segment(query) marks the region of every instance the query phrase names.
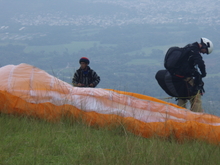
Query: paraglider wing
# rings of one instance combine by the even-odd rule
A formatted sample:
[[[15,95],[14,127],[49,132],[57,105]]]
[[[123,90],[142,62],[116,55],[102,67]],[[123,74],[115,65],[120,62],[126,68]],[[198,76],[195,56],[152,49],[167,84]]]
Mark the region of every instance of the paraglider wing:
[[[220,118],[209,114],[195,113],[177,106],[149,96],[110,89],[92,88],[82,88],[74,87],[67,83],[62,81],[40,69],[27,64],[21,64],[19,65],[8,65],[0,68],[0,96],[1,94],[0,112],[5,113],[26,115],[55,121],[60,119],[64,116],[75,118],[82,118],[87,124],[103,126],[119,125],[123,123],[128,130],[138,135],[145,137],[149,137],[156,135],[164,137],[169,137],[172,133],[177,139],[192,138],[202,139],[214,142],[220,142]]]

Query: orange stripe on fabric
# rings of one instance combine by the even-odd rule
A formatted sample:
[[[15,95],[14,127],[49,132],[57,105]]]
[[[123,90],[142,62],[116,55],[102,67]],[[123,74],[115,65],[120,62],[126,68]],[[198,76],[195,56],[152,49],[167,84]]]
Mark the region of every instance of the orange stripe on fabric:
[[[100,114],[96,112],[85,112],[74,107],[75,106],[68,105],[56,106],[50,103],[45,103],[35,104],[29,103],[16,96],[14,96],[6,92],[0,91],[0,98],[1,96],[0,105],[0,110],[2,113],[13,114],[17,114],[29,116],[36,117],[50,121],[59,121],[63,116],[67,116],[71,118],[80,119],[87,124],[92,126],[107,127],[124,125],[127,130],[135,134],[143,137],[148,138],[155,136],[160,136],[165,138],[171,136],[176,136],[177,140],[181,141],[185,139],[198,139],[208,141],[208,142],[218,144],[220,141],[220,126],[214,126],[200,123],[196,121],[189,121],[182,123],[177,122],[170,120],[165,121],[167,122],[158,122],[146,123],[138,120],[131,117],[122,117],[117,115],[109,114]],[[219,118],[215,117],[217,118],[219,123]],[[206,117],[205,115],[202,117]]]
[[[146,100],[152,101],[165,104],[174,106],[175,107],[179,108],[184,109],[184,108],[172,103],[169,103],[156,98],[145,95],[140,94],[136,93],[122,91],[111,89],[104,89],[107,90],[117,92],[117,93],[127,95],[141,99]]]

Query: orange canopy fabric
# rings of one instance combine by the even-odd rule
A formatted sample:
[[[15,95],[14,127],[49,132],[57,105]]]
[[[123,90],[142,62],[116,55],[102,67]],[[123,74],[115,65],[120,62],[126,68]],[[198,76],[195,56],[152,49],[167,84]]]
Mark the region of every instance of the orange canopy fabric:
[[[37,117],[40,118],[55,121],[60,119],[64,116],[81,119],[90,125],[107,126],[111,127],[112,126],[124,124],[126,129],[138,135],[145,137],[160,136],[164,137],[175,136],[178,140],[182,140],[186,138],[191,139],[199,139],[208,141],[214,143],[220,143],[220,118],[213,115],[202,113],[195,113],[177,106],[149,96],[139,94],[113,90],[112,89],[90,88],[82,88],[74,87],[67,83],[62,81],[40,69],[27,64],[21,64],[19,65],[8,65],[0,68],[0,112],[10,114],[18,114]]]

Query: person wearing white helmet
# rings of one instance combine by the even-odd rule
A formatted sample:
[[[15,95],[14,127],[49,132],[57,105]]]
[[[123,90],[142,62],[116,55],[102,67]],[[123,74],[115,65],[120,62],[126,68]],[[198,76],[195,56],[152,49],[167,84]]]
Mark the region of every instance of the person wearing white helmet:
[[[201,52],[203,53],[210,54],[213,50],[213,44],[209,39],[205,38],[201,38],[201,44],[200,42],[201,46]]]
[[[178,100],[177,105],[181,106],[185,108],[188,101],[189,99],[191,106],[191,110],[195,112],[204,112],[203,107],[202,109],[201,95],[202,95],[204,91],[203,87],[204,83],[203,84],[202,78],[206,77],[206,70],[205,63],[200,53],[204,54],[208,54],[212,53],[213,49],[213,44],[209,39],[202,37],[200,43],[196,42],[187,45],[184,47],[189,50],[187,54],[187,59],[183,60],[182,64],[180,64],[184,66],[184,80],[188,82],[191,86],[190,85],[189,90],[194,88],[194,90],[196,86],[196,90],[198,87],[197,94],[191,97],[190,99],[178,98],[176,99]],[[199,87],[201,88],[199,90],[198,86]]]

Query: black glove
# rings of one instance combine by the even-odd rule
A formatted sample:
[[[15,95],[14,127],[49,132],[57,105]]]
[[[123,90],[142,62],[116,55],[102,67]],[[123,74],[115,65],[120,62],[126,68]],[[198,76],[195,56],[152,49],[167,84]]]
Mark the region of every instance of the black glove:
[[[202,77],[206,77],[206,73],[202,73],[201,77],[204,78]]]

